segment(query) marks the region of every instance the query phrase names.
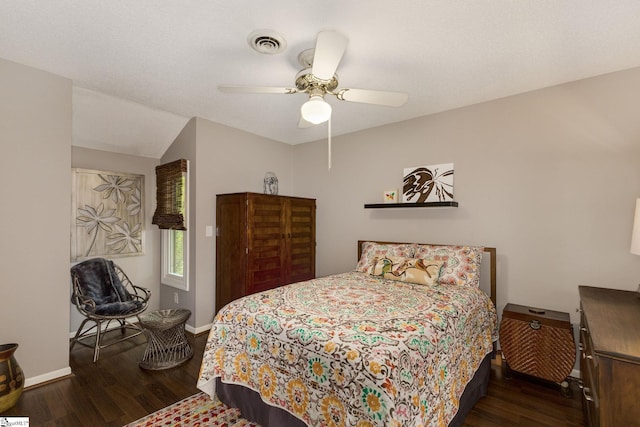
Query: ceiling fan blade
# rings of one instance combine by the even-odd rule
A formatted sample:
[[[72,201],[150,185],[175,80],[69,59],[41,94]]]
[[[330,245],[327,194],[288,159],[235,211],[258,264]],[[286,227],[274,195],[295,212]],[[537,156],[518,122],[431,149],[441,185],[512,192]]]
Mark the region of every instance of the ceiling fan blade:
[[[318,33],[314,54],[312,69],[312,74],[319,79],[324,80],[328,80],[332,79],[347,47],[348,39],[343,35],[335,31],[323,31]]]
[[[314,126],[314,124],[305,120],[302,116],[300,116],[298,124],[298,128],[303,129],[308,128]]]
[[[221,85],[217,87],[221,92],[228,93],[245,93],[268,94],[290,94],[297,93],[297,89],[294,88],[276,87],[244,86],[236,85]]]
[[[408,94],[399,92],[394,92],[358,89],[342,89],[335,93],[334,94],[339,100],[388,106],[397,107],[404,105],[408,99]]]

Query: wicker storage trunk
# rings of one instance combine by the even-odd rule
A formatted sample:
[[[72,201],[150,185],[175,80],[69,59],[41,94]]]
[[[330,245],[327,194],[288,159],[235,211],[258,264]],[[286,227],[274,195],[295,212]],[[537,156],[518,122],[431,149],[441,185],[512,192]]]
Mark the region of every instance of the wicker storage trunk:
[[[515,371],[557,383],[563,383],[570,374],[574,366],[576,358],[576,348],[570,318],[568,313],[532,308],[508,303],[504,308],[499,332],[501,349],[507,364],[506,368]]]

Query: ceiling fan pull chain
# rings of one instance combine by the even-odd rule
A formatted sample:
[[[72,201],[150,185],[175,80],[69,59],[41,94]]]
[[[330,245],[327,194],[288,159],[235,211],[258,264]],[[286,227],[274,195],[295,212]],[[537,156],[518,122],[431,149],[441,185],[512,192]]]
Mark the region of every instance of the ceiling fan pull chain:
[[[331,170],[331,124],[331,118],[329,118],[328,123],[328,170]]]

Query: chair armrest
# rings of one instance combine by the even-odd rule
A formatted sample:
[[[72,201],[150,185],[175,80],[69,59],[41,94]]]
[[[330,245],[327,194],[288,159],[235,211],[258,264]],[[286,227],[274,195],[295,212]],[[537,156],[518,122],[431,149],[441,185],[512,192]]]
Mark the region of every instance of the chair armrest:
[[[141,300],[145,302],[147,302],[149,299],[151,295],[151,291],[149,289],[138,286],[131,284],[131,286],[134,292],[132,295],[133,297]]]
[[[96,309],[96,304],[94,300],[85,296],[74,293],[72,297],[73,302],[76,306],[80,312],[95,313]]]

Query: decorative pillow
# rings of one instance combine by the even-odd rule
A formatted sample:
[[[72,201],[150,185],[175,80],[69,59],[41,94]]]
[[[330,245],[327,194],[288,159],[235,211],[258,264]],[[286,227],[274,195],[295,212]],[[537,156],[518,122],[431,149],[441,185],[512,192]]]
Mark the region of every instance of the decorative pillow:
[[[480,273],[480,267],[484,248],[473,246],[450,246],[428,245],[418,245],[416,251],[415,257],[423,259],[441,260],[445,262],[442,269],[438,283],[444,284],[479,287]]]
[[[425,285],[433,285],[437,284],[444,261],[442,260],[427,260],[414,258],[394,257],[384,257],[376,260],[370,267],[368,271],[370,275],[387,279],[420,284]]]
[[[365,272],[370,268],[374,258],[380,258],[390,256],[410,258],[414,256],[416,245],[414,244],[386,244],[371,242],[364,242],[363,245],[360,259],[356,267],[356,271]]]

